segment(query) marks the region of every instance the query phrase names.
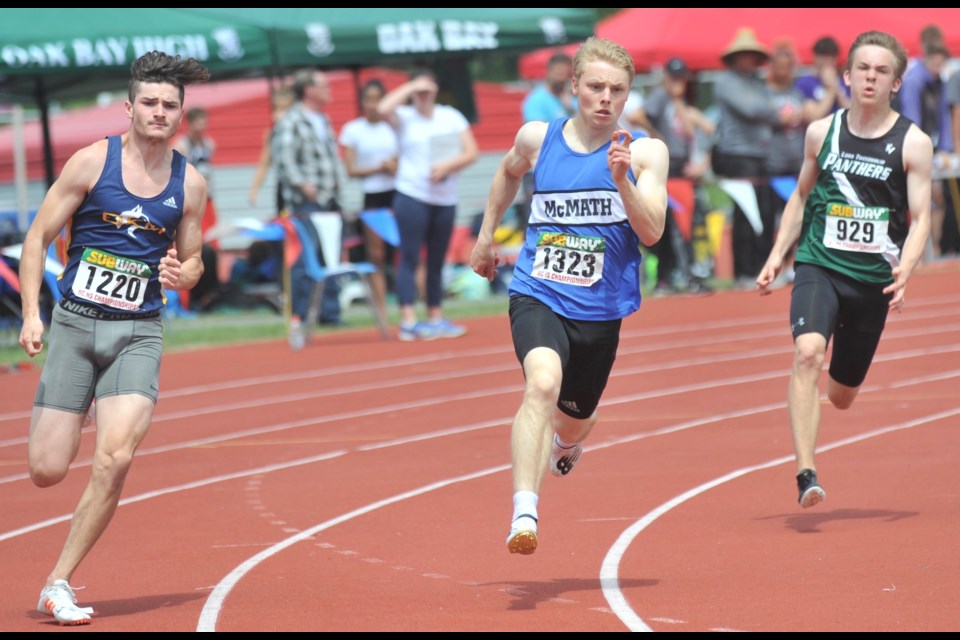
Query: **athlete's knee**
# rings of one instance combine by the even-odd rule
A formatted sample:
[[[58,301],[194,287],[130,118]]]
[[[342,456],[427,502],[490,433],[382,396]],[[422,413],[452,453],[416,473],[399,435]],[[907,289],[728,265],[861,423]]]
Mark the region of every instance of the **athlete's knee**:
[[[840,410],[844,410],[848,409],[852,406],[856,396],[856,394],[852,395],[844,395],[836,396],[830,393],[829,398],[834,407]]]
[[[825,360],[825,345],[822,339],[806,339],[802,336],[795,341],[794,364],[794,369],[798,371],[821,371]]]
[[[592,428],[597,422],[599,418],[599,413],[598,409],[595,409],[590,416],[586,419],[586,423]]]
[[[525,393],[528,398],[540,402],[555,402],[559,394],[561,383],[561,377],[550,370],[546,368],[538,368],[529,372],[527,376]]]
[[[838,409],[843,410],[849,409],[852,405],[859,392],[859,386],[855,387],[847,386],[837,382],[831,378],[828,382],[828,398],[833,406]]]
[[[69,466],[52,464],[49,461],[41,460],[34,461],[32,458],[29,463],[29,473],[31,480],[36,487],[45,488],[55,485],[62,481],[67,475]]]
[[[133,460],[133,451],[124,449],[107,452],[99,452],[95,455],[92,473],[96,479],[112,488],[122,487]]]
[[[67,451],[53,447],[43,447],[31,442],[28,452],[28,467],[31,480],[38,487],[45,488],[59,483],[67,476],[72,458]]]

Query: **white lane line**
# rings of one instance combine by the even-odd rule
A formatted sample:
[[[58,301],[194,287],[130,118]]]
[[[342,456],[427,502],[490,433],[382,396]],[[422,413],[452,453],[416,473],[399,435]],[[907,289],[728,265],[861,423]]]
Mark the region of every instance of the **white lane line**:
[[[297,380],[340,376],[345,374],[392,368],[406,368],[412,365],[512,353],[511,349],[503,347],[489,347],[466,350],[451,351],[415,357],[400,358],[298,372],[290,372],[187,387],[171,391],[161,392],[160,399],[188,396]],[[778,314],[745,318],[654,327],[624,331],[621,335],[621,355],[715,343],[718,337],[704,337],[703,333],[708,330],[734,327],[741,328],[751,325],[782,323],[784,319]],[[931,298],[915,303],[916,307],[946,305],[945,309],[912,313],[907,316],[896,318],[896,328],[887,331],[886,340],[894,339],[900,325],[907,322],[945,317],[955,317],[956,313],[953,303],[960,299],[957,295],[937,298]],[[643,339],[655,336],[675,335],[695,332],[699,338],[667,344],[660,342],[640,347],[625,347],[625,343],[635,338]],[[723,342],[750,340],[782,334],[782,330],[778,329],[774,332],[758,333],[756,331],[722,337]],[[0,422],[30,418],[30,411],[0,414]],[[924,328],[920,333],[941,332],[947,328]],[[512,361],[508,368],[516,368]]]
[[[386,413],[502,394],[517,393],[517,386],[511,385],[503,387],[484,389],[390,405],[386,405],[332,415],[319,415],[295,421],[255,428],[155,447],[144,447],[137,452],[138,458],[187,448],[200,447],[240,438],[258,436],[280,431],[378,415]],[[789,369],[781,368],[773,371],[727,379],[717,382],[708,381],[656,390],[604,400],[603,405],[607,406],[640,400],[729,385],[772,379],[789,375]],[[960,351],[960,344],[956,344],[878,355],[874,362],[886,362],[909,358],[929,356],[941,357],[945,353]],[[621,369],[614,372],[610,378],[616,378],[659,370],[669,367],[654,364],[647,366]],[[0,477],[0,485],[29,479],[29,474],[22,473],[10,476]],[[692,362],[706,365],[731,359],[727,355],[700,359]],[[736,354],[732,359],[747,359],[764,355],[765,351]],[[206,411],[200,410],[175,415],[179,418],[206,413],[215,413],[219,410],[215,407]],[[71,470],[90,466],[92,459],[84,459],[71,464]],[[244,404],[258,407],[270,403],[263,399]],[[412,441],[424,439],[424,434],[411,436]],[[173,419],[171,413],[153,422]],[[492,422],[513,421],[510,417],[498,419]],[[465,430],[471,430],[481,427],[472,426]]]
[[[218,476],[137,495],[120,501],[121,506],[212,484],[314,463],[348,454],[347,449],[301,459]],[[780,402],[688,421],[655,430],[608,441],[587,448],[588,451],[606,448],[709,424],[784,408],[786,403]],[[474,479],[509,469],[511,465],[502,465],[452,479],[434,483],[420,489],[396,496],[353,511],[296,536],[297,540],[309,536],[310,531],[317,532],[386,505],[456,483]],[[903,387],[926,382],[936,379],[940,380],[960,376],[960,370],[952,372],[944,372],[918,378],[902,380],[893,385],[864,388],[863,393],[893,387]],[[67,514],[18,529],[0,534],[1,541],[67,521],[71,518],[73,514]],[[619,404],[646,397],[646,393],[611,399],[607,404]],[[469,428],[474,429],[507,424],[510,418],[484,423]],[[406,443],[409,439],[400,439],[382,446],[396,446]],[[863,437],[854,437],[841,443],[857,441]],[[446,430],[439,435],[448,435],[452,430]],[[832,445],[821,449],[825,451],[838,445]],[[380,448],[375,445],[368,448]]]
[[[389,505],[431,492],[454,484],[469,481],[509,469],[511,465],[502,465],[477,472],[460,476],[437,482],[375,502],[319,524],[266,549],[253,556],[238,566],[217,584],[205,603],[198,622],[197,632],[211,632],[216,630],[216,624],[224,601],[235,585],[250,571],[262,562],[301,541],[308,540],[318,533],[339,524]]]
[[[424,494],[437,489],[510,469],[512,465],[503,465],[474,473],[438,482],[362,507],[305,531],[261,552],[238,566],[219,583],[204,605],[197,631],[215,631],[216,623],[226,597],[243,576],[263,561],[311,535],[384,506]],[[626,532],[614,545],[614,549],[624,540],[623,550],[617,555],[611,556],[612,550],[607,555],[602,566],[600,580],[604,593],[616,614],[632,631],[651,631],[630,608],[620,592],[616,568],[632,538],[625,540]],[[584,449],[588,451],[621,445],[645,438],[672,433],[708,424],[785,408],[786,402],[781,402],[688,421],[653,431],[615,439]],[[785,456],[759,466],[745,468],[683,494],[651,513],[656,513],[651,522],[671,508],[712,487],[755,470],[791,461],[794,456]],[[960,409],[955,409],[844,439],[817,449],[822,452],[896,430],[907,428],[960,413]],[[899,381],[895,386],[901,387],[928,382],[925,377]],[[862,392],[879,391],[894,385],[861,390]],[[639,525],[635,524],[626,531],[631,531]],[[960,370],[956,370],[953,376],[960,376]]]
[[[341,450],[310,457],[227,474],[209,477],[202,480],[164,488],[136,495],[119,501],[118,507],[144,501],[165,495],[202,487],[218,483],[242,478],[259,474],[288,469],[293,467],[311,464],[331,459],[345,455],[347,451]],[[68,521],[72,518],[72,513],[41,521],[12,531],[0,533],[0,542],[53,525]]]
[[[671,499],[648,513],[625,530],[613,544],[602,562],[600,573],[600,580],[605,597],[616,615],[620,618],[631,632],[648,632],[653,631],[630,605],[619,586],[619,567],[627,550],[641,532],[662,516],[691,499],[715,487],[753,472],[792,462],[795,458],[792,454],[755,465],[741,468],[698,486]],[[960,407],[913,419],[839,440],[818,448],[816,452],[821,453],[901,430],[909,429],[960,415]]]

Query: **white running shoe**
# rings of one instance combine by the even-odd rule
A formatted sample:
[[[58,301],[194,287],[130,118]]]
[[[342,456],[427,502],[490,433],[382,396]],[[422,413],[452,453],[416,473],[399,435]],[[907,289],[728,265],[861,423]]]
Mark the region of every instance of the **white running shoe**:
[[[413,341],[422,340],[424,341],[433,340],[439,337],[435,329],[430,323],[419,321],[412,325],[407,325],[401,324],[399,328],[397,336],[400,341]]]
[[[555,433],[552,445],[550,461],[550,471],[554,476],[561,477],[570,473],[583,452],[583,446],[579,443],[566,447],[560,445],[558,436]]]
[[[54,585],[44,588],[41,592],[37,608],[39,612],[51,615],[62,625],[69,626],[90,624],[93,607],[78,607],[73,589],[66,580],[55,580]]]
[[[537,521],[535,517],[528,515],[521,515],[514,520],[511,526],[511,529],[506,541],[507,546],[510,553],[518,553],[524,555],[528,555],[535,552],[538,544]]]
[[[455,338],[463,336],[468,331],[465,327],[455,324],[444,318],[436,321],[431,321],[427,323],[434,337],[439,338]]]
[[[288,343],[292,351],[300,351],[305,347],[307,340],[306,329],[299,320],[291,320],[288,332]]]

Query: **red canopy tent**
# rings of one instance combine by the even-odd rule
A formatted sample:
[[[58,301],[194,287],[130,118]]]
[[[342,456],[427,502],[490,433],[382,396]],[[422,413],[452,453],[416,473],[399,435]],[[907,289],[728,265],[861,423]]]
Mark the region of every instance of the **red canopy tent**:
[[[655,70],[673,56],[682,57],[691,69],[698,71],[722,68],[720,54],[732,40],[740,27],[752,27],[760,41],[768,46],[783,37],[792,40],[802,65],[812,63],[812,46],[817,39],[825,35],[834,36],[844,53],[859,33],[869,30],[885,31],[897,37],[912,57],[920,54],[919,33],[925,27],[932,24],[940,26],[951,54],[960,56],[960,9],[910,8],[849,8],[841,9],[819,8],[707,8],[701,9],[638,8],[621,10],[597,24],[596,35],[624,45],[633,57],[639,73]],[[534,80],[544,78],[547,59],[557,50],[547,47],[520,57],[519,71],[522,78]],[[561,49],[572,56],[576,49],[574,44]]]

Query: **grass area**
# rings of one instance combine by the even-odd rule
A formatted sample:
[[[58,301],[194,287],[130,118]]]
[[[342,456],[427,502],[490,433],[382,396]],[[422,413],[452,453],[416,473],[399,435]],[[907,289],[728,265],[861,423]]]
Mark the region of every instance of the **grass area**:
[[[281,339],[286,337],[286,324],[283,316],[267,309],[247,310],[224,309],[190,318],[164,318],[164,336],[165,352],[211,346]],[[444,302],[444,313],[451,319],[506,314],[508,302],[506,295],[497,295],[481,300],[463,300],[451,299]],[[19,326],[0,326],[0,371],[7,367],[31,362],[36,366],[42,366],[45,356],[45,351],[32,360],[18,346]],[[317,334],[373,327],[376,323],[369,309],[361,304],[343,310],[344,327],[317,327]],[[392,326],[399,324],[399,315],[392,303],[388,315]]]
[[[286,337],[286,324],[283,316],[263,307],[253,310],[224,309],[190,318],[166,318],[164,336],[165,352],[222,345],[281,339]],[[478,300],[450,298],[444,301],[444,313],[451,319],[468,318],[507,314],[508,300],[505,293]],[[46,350],[32,360],[18,346],[19,325],[0,325],[0,371],[27,363],[41,367],[45,359]],[[375,323],[372,313],[364,304],[357,304],[343,310],[344,326],[333,328],[320,326],[316,329],[318,334],[374,327]],[[399,315],[394,301],[388,302],[388,316],[392,327],[399,324]],[[709,283],[716,291],[729,289],[732,283],[714,280]],[[644,289],[645,296],[650,292]]]
[[[187,319],[176,318],[165,320],[165,346],[167,351],[216,345],[286,338],[286,327],[284,317],[270,311],[237,311],[225,310]],[[508,304],[506,295],[498,295],[482,300],[448,300],[444,302],[444,312],[450,319],[476,317],[506,313]],[[318,327],[315,333],[319,334],[375,327],[374,316],[364,304],[358,304],[343,310],[342,317],[344,323],[342,327]],[[395,304],[391,304],[388,316],[392,327],[399,323],[399,315],[395,308]]]

